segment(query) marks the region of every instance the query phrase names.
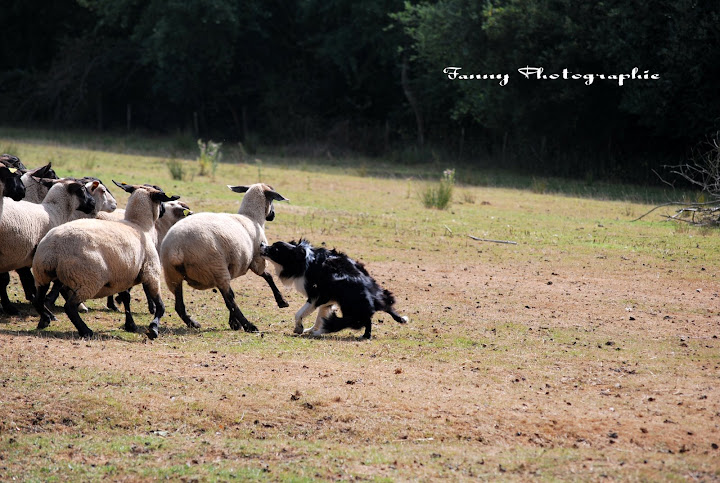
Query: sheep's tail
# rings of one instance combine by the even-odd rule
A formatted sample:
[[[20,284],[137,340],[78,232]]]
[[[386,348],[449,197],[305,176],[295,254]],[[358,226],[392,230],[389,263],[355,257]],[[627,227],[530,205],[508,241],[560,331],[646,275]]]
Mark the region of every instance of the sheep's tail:
[[[58,259],[55,249],[44,247],[38,253],[38,246],[36,246],[34,250],[33,263],[31,271],[37,285],[42,286],[47,285],[52,281],[57,279]]]

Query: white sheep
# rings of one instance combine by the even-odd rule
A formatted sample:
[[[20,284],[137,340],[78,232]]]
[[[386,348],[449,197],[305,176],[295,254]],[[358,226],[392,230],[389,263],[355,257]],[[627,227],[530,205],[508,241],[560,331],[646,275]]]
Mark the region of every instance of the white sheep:
[[[58,179],[50,164],[29,171],[17,157],[3,153],[0,157],[5,167],[14,168],[24,188],[24,196],[15,199],[16,202],[21,199],[34,203],[41,203],[49,189],[39,180],[32,177],[34,176],[38,178]],[[17,269],[26,297],[29,301],[34,294],[34,282],[28,268]],[[10,279],[9,273],[0,273],[0,287],[5,287],[9,285]],[[4,305],[8,310],[10,315],[15,315],[19,312],[8,302]],[[0,202],[0,214],[2,211],[1,200]],[[3,295],[0,298],[4,300]]]
[[[50,231],[37,247],[32,269],[36,282],[37,295],[33,303],[40,316],[39,329],[46,328],[54,317],[44,304],[50,282],[57,280],[62,283],[62,292],[66,300],[64,310],[82,337],[91,337],[93,333],[78,315],[78,305],[88,299],[101,298],[128,290],[135,285],[142,283],[153,300],[156,308],[154,317],[146,333],[151,340],[158,336],[159,324],[165,310],[160,295],[160,265],[153,237],[155,223],[159,216],[161,203],[176,200],[177,196],[170,197],[157,187],[114,183],[132,195],[128,200],[124,219],[119,222],[95,219],[76,220],[57,227]],[[125,329],[134,332],[137,328],[131,314],[126,313]]]
[[[34,169],[25,171],[22,176],[21,179],[26,189],[26,194],[24,200],[29,202],[38,204],[42,202],[50,188],[39,179],[58,179],[58,176],[52,168],[50,162],[48,164]]]
[[[26,197],[22,200],[40,205],[53,185],[53,180],[58,178],[49,163],[48,165],[28,171],[21,178],[26,190]],[[95,217],[101,212],[113,212],[117,206],[117,201],[104,184],[98,178],[90,177],[85,177],[78,180],[84,183],[87,190],[95,201],[95,206],[92,211],[86,213],[77,209],[66,221],[83,218]],[[31,302],[35,295],[35,284],[30,269],[30,264],[16,269],[27,300]],[[0,300],[6,300],[2,308],[10,315],[18,315],[18,310],[7,300],[7,287],[10,282],[10,275],[6,272],[0,272]],[[28,177],[30,173],[46,174],[49,178],[40,178],[33,176]],[[53,288],[54,295],[53,302],[60,292],[59,286]],[[88,311],[83,305],[82,310]]]
[[[41,204],[19,201],[6,202],[0,222],[0,274],[31,266],[35,247],[50,229],[74,218],[76,210],[86,214],[92,213],[97,205],[83,182],[72,178],[56,180],[44,180],[45,183],[52,186]],[[7,279],[0,279],[0,302],[6,314],[17,314],[17,310],[10,302],[7,295]]]
[[[162,203],[160,216],[155,223],[154,237],[156,247],[159,253],[160,246],[169,229],[177,222],[193,213],[187,204],[178,200]],[[98,213],[98,219],[118,221],[124,219],[125,209],[118,209],[111,213]],[[130,311],[130,299],[129,294],[120,293],[116,298],[117,301],[123,303],[126,314]],[[106,305],[108,309],[116,311],[119,310],[111,294],[107,299]],[[146,297],[148,304],[148,311],[154,315],[155,307],[151,297],[146,293]]]
[[[272,290],[279,308],[289,306],[277,288],[270,274],[265,271],[265,261],[260,254],[260,244],[267,243],[264,230],[265,221],[272,221],[275,215],[273,201],[287,201],[284,197],[265,184],[260,183],[249,186],[228,186],[233,192],[246,193],[237,214],[221,213],[197,213],[179,222],[169,230],[161,246],[160,257],[166,282],[170,290],[175,296],[175,310],[188,327],[199,328],[199,324],[187,314],[184,304],[182,282],[187,281],[192,288],[202,290],[218,288],[230,313],[229,324],[233,330],[257,331],[257,327],[247,320],[236,304],[229,281],[245,274],[249,269],[264,278]]]

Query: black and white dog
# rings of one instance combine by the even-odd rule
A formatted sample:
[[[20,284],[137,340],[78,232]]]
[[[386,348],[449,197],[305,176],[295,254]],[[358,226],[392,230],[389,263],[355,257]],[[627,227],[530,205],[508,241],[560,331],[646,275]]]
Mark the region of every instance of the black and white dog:
[[[376,281],[370,276],[362,264],[335,250],[312,247],[307,240],[301,239],[300,242],[279,242],[261,247],[261,255],[275,265],[277,275],[285,285],[292,285],[307,298],[307,302],[295,315],[295,334],[306,333],[313,336],[339,331],[346,328],[359,329],[365,328],[364,338],[371,338],[371,319],[376,311],[385,311],[397,322],[406,323],[409,319],[396,313],[393,308],[395,300],[392,294],[378,285]],[[316,309],[320,309],[313,328],[303,330],[302,320]],[[341,309],[342,318],[335,313],[336,305]]]

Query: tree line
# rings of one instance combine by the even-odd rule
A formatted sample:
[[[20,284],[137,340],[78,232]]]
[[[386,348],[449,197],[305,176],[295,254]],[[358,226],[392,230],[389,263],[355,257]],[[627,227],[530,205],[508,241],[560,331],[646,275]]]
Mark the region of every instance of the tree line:
[[[0,11],[4,39],[0,44],[0,114],[3,123],[158,132],[181,132],[256,145],[326,146],[330,150],[396,157],[400,161],[459,158],[488,167],[500,166],[558,175],[646,179],[663,164],[676,164],[690,149],[720,129],[720,12],[710,0],[611,0],[591,3],[566,0],[447,0],[425,1],[375,0],[250,0],[241,2],[230,0],[8,0]],[[635,78],[616,79],[635,72]]]

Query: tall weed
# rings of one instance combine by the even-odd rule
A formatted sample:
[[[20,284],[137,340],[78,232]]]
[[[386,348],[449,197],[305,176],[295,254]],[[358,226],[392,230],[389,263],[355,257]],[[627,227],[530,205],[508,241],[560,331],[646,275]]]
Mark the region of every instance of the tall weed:
[[[446,209],[450,204],[452,200],[452,196],[455,179],[455,169],[448,169],[443,172],[443,175],[438,185],[434,186],[428,186],[421,194],[421,200],[426,208]]]
[[[198,139],[197,143],[200,151],[200,155],[198,159],[199,165],[198,175],[203,176],[214,175],[221,158],[222,154],[220,150],[222,143],[216,143],[209,139],[206,144],[202,139]]]

